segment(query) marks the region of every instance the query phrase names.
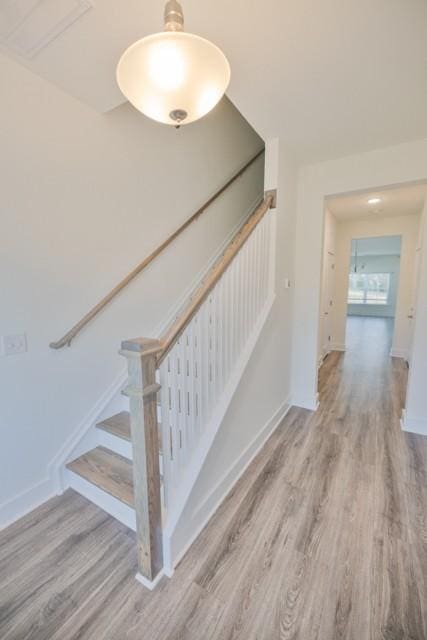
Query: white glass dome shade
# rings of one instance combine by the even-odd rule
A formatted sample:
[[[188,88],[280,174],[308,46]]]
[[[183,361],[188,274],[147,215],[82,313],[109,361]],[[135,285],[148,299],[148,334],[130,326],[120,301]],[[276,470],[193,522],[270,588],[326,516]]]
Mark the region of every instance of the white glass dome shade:
[[[175,126],[190,123],[201,118],[214,108],[226,91],[230,80],[230,66],[225,56],[219,48],[209,41],[196,35],[179,30],[169,30],[143,38],[132,45],[123,53],[117,68],[117,79],[119,87],[128,100],[141,112],[156,121]]]

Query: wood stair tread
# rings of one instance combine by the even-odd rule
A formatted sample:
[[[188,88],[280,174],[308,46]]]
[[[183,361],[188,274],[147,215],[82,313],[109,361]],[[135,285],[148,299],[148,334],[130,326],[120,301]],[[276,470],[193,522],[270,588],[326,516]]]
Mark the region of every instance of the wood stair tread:
[[[127,411],[123,411],[106,419],[97,424],[97,428],[101,429],[127,441],[131,441],[130,420],[130,413]]]
[[[96,425],[96,427],[124,440],[131,442],[130,413],[127,411],[123,411],[102,421]],[[159,452],[162,453],[161,430],[161,423],[158,424],[159,440]]]
[[[128,459],[101,446],[98,446],[66,465],[69,470],[74,472],[93,484],[134,509],[133,473],[132,464]]]

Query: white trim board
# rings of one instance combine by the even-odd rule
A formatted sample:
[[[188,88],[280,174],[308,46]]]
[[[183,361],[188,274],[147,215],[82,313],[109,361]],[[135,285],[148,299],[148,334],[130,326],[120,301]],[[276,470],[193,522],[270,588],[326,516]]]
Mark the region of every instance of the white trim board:
[[[330,351],[337,351],[344,352],[346,351],[346,347],[345,343],[332,343],[330,346]]]
[[[124,503],[72,471],[66,469],[64,473],[64,479],[68,487],[70,487],[86,498],[91,502],[109,514],[132,530],[136,532],[136,519],[135,510]]]
[[[292,406],[293,406],[313,411],[317,410],[319,406],[319,394],[317,393],[312,397],[308,397],[304,398],[299,396],[296,394],[292,396]]]
[[[199,474],[237,388],[271,310],[276,296],[272,294],[267,300],[263,311],[246,344],[233,373],[228,382],[221,399],[207,426],[206,431],[194,453],[193,458],[186,470],[186,474],[177,493],[170,498],[171,506],[164,531],[165,551],[165,564],[173,565],[170,556],[170,548],[167,542],[171,540],[172,536]]]
[[[228,469],[222,475],[218,481],[194,512],[195,519],[203,510],[205,512],[185,546],[172,559],[172,553],[166,554],[164,573],[169,577],[173,576],[174,569],[203,530],[232,489],[271,436],[281,423],[291,408],[290,398],[287,398],[246,447]],[[171,539],[165,541],[165,549],[171,546]]]
[[[402,349],[392,348],[390,351],[390,356],[393,357],[398,358],[402,358],[407,361],[408,361],[408,349]]]
[[[186,477],[182,484],[182,488],[172,499],[174,506],[173,512],[170,515],[170,519],[166,526],[166,532],[171,535],[181,514],[191,490],[203,465],[203,463],[209,451],[230,403],[232,399],[251,356],[260,334],[267,319],[275,299],[275,294],[267,300],[264,310],[259,319],[250,336],[240,357],[236,367],[229,380],[221,399],[216,408],[210,420],[205,433],[200,442],[197,452],[194,453],[193,460],[187,469],[186,473]]]
[[[405,408],[402,412],[401,426],[403,431],[414,433],[420,435],[427,436],[427,418],[418,418],[408,417]]]
[[[16,496],[0,505],[0,530],[5,528],[26,515],[48,500],[56,495],[55,486],[51,478],[46,478],[20,493]]]
[[[119,437],[102,429],[97,429],[97,445],[102,446],[130,460],[134,459],[133,458],[132,443],[129,441]]]
[[[135,575],[136,580],[139,582],[150,591],[154,590],[157,585],[164,576],[165,574],[163,570],[162,569],[152,581],[149,580],[139,572]]]

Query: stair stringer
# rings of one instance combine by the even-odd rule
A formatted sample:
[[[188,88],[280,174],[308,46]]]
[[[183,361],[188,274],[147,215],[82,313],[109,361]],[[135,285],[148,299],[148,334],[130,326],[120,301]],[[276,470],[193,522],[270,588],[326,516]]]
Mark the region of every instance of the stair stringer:
[[[170,495],[166,522],[163,530],[164,562],[164,573],[169,576],[173,575],[174,568],[181,557],[182,553],[174,553],[172,549],[172,541],[174,533],[202,469],[205,461],[223,422],[226,412],[237,389],[269,315],[277,295],[273,292],[266,300],[264,307],[238,360],[219,401],[210,419],[203,436],[194,451],[191,462],[187,468],[183,479],[178,489]]]
[[[48,476],[56,494],[60,495],[70,486],[69,475],[65,470],[65,466],[69,461],[91,449],[99,443],[96,434],[96,424],[121,408],[125,408],[123,402],[128,403],[122,396],[121,391],[127,383],[128,378],[127,369],[124,365],[122,371],[117,375],[110,386],[94,405],[65,442],[61,448],[51,461],[48,468]],[[209,260],[205,266],[196,276],[180,298],[171,308],[166,320],[152,334],[160,337],[173,321],[187,302],[191,294],[197,287],[224,251],[236,233],[244,224],[262,197],[261,193],[251,204]]]

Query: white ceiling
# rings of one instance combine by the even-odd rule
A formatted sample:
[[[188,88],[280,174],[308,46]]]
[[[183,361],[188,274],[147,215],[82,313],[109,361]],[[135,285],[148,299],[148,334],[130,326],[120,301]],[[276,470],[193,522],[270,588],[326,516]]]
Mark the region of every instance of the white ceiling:
[[[368,256],[391,255],[396,256],[401,254],[401,236],[385,236],[383,237],[377,237],[356,239],[352,240],[352,256],[355,256],[356,250],[356,242],[357,244],[357,256]]]
[[[350,220],[359,218],[376,217],[385,217],[416,214],[421,212],[423,208],[427,191],[427,184],[416,184],[414,185],[408,185],[396,188],[390,188],[383,190],[372,191],[342,196],[332,197],[327,199],[327,207],[337,220],[342,221]],[[381,203],[374,205],[368,204],[368,200],[372,198],[381,198]]]
[[[427,137],[427,2],[423,0],[299,0],[229,1],[183,0],[187,29],[213,40],[224,50],[231,63],[232,79],[228,94],[231,99],[264,138],[279,137],[305,161],[320,160],[415,139]],[[91,0],[92,7],[56,36],[31,59],[19,58],[9,49],[8,54],[66,91],[102,112],[110,110],[123,101],[115,81],[115,67],[121,53],[132,41],[162,28],[163,3],[158,0]],[[33,0],[0,0],[0,22],[11,5],[22,6],[34,4]],[[79,0],[40,0],[52,6],[78,4]]]

